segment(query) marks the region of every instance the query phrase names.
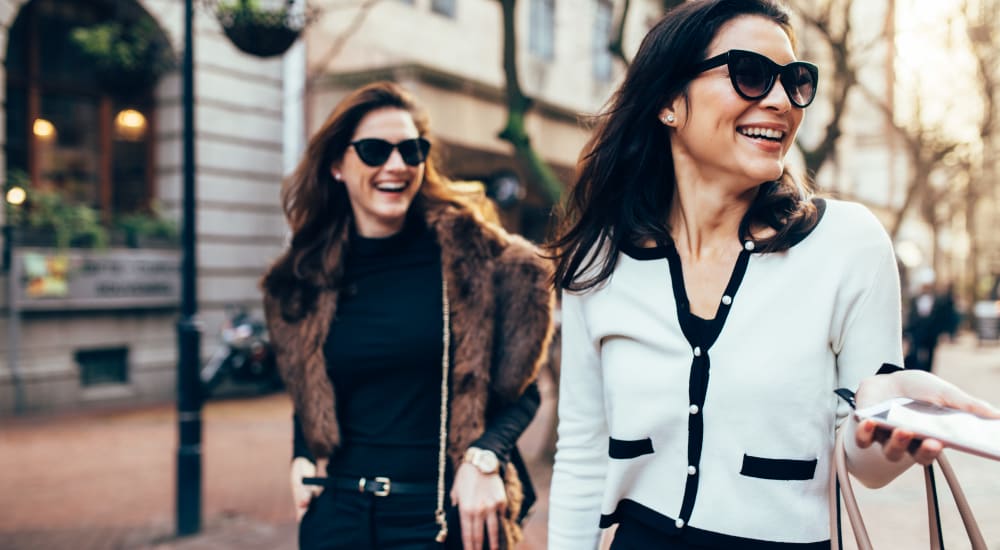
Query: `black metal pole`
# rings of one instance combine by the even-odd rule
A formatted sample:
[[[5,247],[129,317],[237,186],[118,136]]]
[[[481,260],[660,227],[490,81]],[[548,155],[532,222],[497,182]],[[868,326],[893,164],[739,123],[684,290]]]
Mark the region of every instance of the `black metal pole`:
[[[202,399],[199,375],[200,353],[200,328],[197,318],[196,266],[195,183],[194,73],[193,54],[193,0],[185,0],[184,21],[184,53],[182,70],[183,147],[182,246],[181,315],[177,325],[178,341],[178,420],[179,444],[177,458],[177,483],[176,502],[177,536],[195,534],[201,529],[201,413]]]

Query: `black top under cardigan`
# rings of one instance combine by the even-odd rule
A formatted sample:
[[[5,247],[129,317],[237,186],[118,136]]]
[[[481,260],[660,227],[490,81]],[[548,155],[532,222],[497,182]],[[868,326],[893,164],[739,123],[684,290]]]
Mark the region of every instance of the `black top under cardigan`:
[[[326,363],[337,367],[328,371],[337,394],[337,415],[340,419],[343,441],[328,467],[328,475],[359,477],[383,476],[398,480],[426,481],[436,479],[441,378],[442,319],[440,250],[433,234],[421,220],[411,218],[401,232],[386,238],[364,238],[352,232],[345,261],[344,286],[324,348]],[[535,383],[517,400],[492,416],[484,434],[473,445],[493,451],[503,461],[508,460],[514,445],[537,411],[541,399]],[[293,455],[312,459],[296,416]]]

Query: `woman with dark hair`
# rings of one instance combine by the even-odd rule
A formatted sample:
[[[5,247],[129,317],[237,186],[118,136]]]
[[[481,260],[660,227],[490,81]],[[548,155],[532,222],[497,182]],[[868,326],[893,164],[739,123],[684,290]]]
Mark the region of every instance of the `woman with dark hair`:
[[[617,524],[611,549],[829,548],[828,477],[836,425],[849,430],[848,451],[852,472],[868,486],[881,486],[915,461],[928,464],[943,448],[937,440],[911,444],[913,435],[896,429],[878,446],[873,424],[846,421],[850,407],[833,393],[836,388],[857,388],[857,403],[866,406],[900,394],[988,413],[989,407],[925,373],[901,372],[875,377],[876,371],[895,371],[902,360],[899,287],[891,241],[875,217],[858,204],[816,198],[786,170],[785,158],[818,85],[818,67],[797,59],[788,13],[772,0],[692,0],[671,11],[647,35],[582,155],[577,179],[566,200],[561,228],[551,247],[556,260],[555,282],[563,291],[558,443],[550,497],[549,550],[596,549],[601,529]]]
[[[374,83],[352,93],[340,102],[311,140],[301,162],[282,190],[283,207],[292,230],[291,244],[263,278],[264,302],[270,338],[295,409],[291,485],[300,524],[299,547],[313,549],[426,549],[438,544],[469,550],[510,547],[520,538],[519,523],[534,496],[514,444],[538,409],[540,396],[533,383],[551,332],[551,271],[530,244],[490,223],[436,170],[426,116],[410,95],[393,83]],[[446,490],[455,508],[446,506]]]

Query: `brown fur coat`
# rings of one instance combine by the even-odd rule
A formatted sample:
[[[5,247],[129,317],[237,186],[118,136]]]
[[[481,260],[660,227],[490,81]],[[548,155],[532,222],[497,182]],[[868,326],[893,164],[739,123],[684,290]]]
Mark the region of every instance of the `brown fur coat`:
[[[447,452],[456,470],[466,449],[485,432],[487,403],[492,399],[516,400],[537,375],[551,335],[551,312],[553,297],[549,284],[550,268],[530,243],[485,223],[468,212],[450,206],[427,210],[425,218],[440,244],[443,275],[448,285],[451,321],[451,397]],[[338,293],[335,283],[319,290],[293,275],[285,258],[280,258],[263,278],[264,304],[270,340],[276,354],[278,366],[300,419],[307,444],[316,457],[329,457],[340,443],[340,434],[334,406],[335,392],[328,375],[323,346],[336,309]],[[521,482],[510,463],[503,473],[508,499],[508,518],[518,518],[522,496]],[[339,266],[332,280],[339,278],[348,235],[345,225],[324,264]],[[282,297],[316,296],[300,308],[281,303]],[[520,539],[519,528],[511,521],[504,521],[509,544]],[[288,311],[306,311],[293,319]]]

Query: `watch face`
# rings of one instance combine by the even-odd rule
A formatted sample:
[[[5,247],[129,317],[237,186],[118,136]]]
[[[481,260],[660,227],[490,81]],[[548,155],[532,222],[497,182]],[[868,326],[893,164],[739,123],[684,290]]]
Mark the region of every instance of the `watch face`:
[[[498,459],[494,453],[490,451],[476,448],[470,448],[466,455],[466,461],[470,463],[484,474],[492,474],[499,470],[499,464]]]
[[[485,451],[477,454],[477,467],[484,472],[492,473],[498,470],[498,461],[496,457],[492,452]]]

